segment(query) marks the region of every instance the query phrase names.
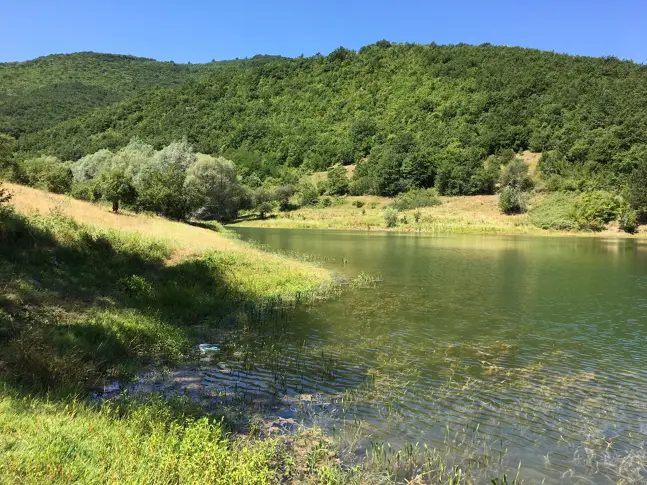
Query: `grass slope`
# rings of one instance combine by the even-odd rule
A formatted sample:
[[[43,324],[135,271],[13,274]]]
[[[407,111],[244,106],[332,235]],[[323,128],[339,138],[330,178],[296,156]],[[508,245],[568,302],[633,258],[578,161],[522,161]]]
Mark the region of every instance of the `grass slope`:
[[[276,440],[254,441],[229,438],[227,424],[184,401],[167,403],[153,397],[145,402],[127,400],[119,404],[92,404],[78,398],[109,380],[130,376],[142,366],[153,363],[171,365],[190,360],[196,342],[212,340],[232,318],[244,324],[254,317],[244,309],[314,291],[332,283],[328,271],[260,251],[208,230],[138,214],[110,214],[108,209],[22,187],[10,186],[17,211],[0,208],[0,429],[0,483],[8,483],[256,483],[276,483],[292,477],[294,460]]]

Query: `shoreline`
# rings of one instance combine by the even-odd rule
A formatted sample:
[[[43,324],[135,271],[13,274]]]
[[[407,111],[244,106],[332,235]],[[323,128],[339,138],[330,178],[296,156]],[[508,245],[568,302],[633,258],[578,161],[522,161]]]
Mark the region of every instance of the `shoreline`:
[[[647,230],[644,229],[638,233],[632,234],[616,231],[607,230],[599,232],[587,231],[567,231],[547,230],[536,228],[528,231],[484,230],[474,230],[469,226],[458,227],[454,230],[428,230],[430,229],[371,227],[370,229],[355,227],[343,227],[339,226],[331,227],[318,227],[305,225],[280,224],[266,223],[276,219],[269,219],[264,221],[248,221],[226,224],[225,227],[231,230],[238,228],[279,229],[347,232],[362,233],[383,233],[425,235],[469,235],[492,236],[525,236],[554,237],[558,238],[569,237],[604,239],[629,239],[643,241],[647,241]]]

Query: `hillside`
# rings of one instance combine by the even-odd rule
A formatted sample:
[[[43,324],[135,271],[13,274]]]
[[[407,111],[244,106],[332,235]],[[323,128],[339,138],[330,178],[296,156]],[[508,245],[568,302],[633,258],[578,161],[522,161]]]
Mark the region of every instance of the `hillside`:
[[[276,174],[282,165],[320,170],[335,163],[359,162],[357,178],[390,173],[377,190],[385,195],[398,192],[403,185],[437,186],[446,195],[490,193],[482,168],[488,156],[505,150],[543,152],[545,156],[539,166],[544,174],[564,177],[577,187],[618,188],[647,151],[647,66],[611,58],[577,57],[529,49],[490,46],[393,44],[382,41],[355,52],[341,48],[326,56],[278,60],[212,74],[201,80],[165,90],[154,90],[21,138],[22,154],[49,153],[64,159],[75,159],[102,148],[118,149],[136,135],[158,147],[186,135],[197,151],[210,154],[225,153],[247,173]]]
[[[206,64],[179,64],[132,56],[83,52],[79,53],[51,55],[24,62],[0,63],[0,131],[16,137],[50,127],[61,121],[80,116],[96,108],[106,106],[151,89],[178,86],[211,71],[250,62],[246,60],[214,62]]]

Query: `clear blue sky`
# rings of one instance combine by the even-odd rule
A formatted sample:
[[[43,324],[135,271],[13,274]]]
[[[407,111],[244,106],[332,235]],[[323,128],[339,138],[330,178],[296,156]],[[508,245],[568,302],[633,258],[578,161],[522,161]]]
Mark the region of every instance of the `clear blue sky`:
[[[0,61],[20,61],[52,53],[91,51],[129,54],[179,62],[202,62],[263,54],[277,54],[289,56],[325,54],[339,46],[355,49],[383,38],[394,42],[491,44],[523,46],[584,55],[611,55],[647,64],[647,0],[463,0],[321,1],[295,0],[285,1],[133,0],[1,0]]]

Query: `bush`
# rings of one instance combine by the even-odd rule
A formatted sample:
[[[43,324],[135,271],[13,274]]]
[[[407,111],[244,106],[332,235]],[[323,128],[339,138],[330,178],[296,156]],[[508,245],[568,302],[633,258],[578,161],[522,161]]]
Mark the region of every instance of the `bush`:
[[[437,191],[432,188],[428,189],[415,189],[399,194],[392,205],[396,210],[409,210],[424,207],[436,206],[441,204]]]
[[[0,184],[0,214],[1,216],[4,211],[6,211],[9,206],[8,204],[10,201],[12,196],[11,195],[8,191],[7,189],[3,188],[1,182]]]
[[[349,184],[349,194],[353,196],[358,196],[365,195],[369,194],[373,192],[372,188],[371,179],[365,176],[363,177],[353,178]]]
[[[529,190],[533,185],[532,179],[530,178],[528,166],[522,159],[514,158],[506,165],[501,173],[499,181],[502,187],[513,187],[523,191]]]
[[[331,207],[332,205],[332,201],[330,197],[322,197],[320,200],[320,205],[325,208],[327,207]]]
[[[605,225],[616,218],[619,202],[618,198],[609,192],[599,191],[594,191],[581,194],[575,204],[575,218],[580,229],[596,231],[600,231],[604,229]]]
[[[300,202],[301,206],[314,206],[318,204],[319,198],[319,194],[317,188],[312,183],[308,182],[304,182],[300,185],[299,190]]]
[[[396,226],[398,221],[398,214],[399,216],[398,210],[392,207],[388,207],[384,210],[383,214],[386,224],[386,228],[392,228]]]
[[[623,231],[629,233],[635,233],[638,225],[638,214],[628,203],[624,202],[620,206],[617,212],[617,219],[619,224],[619,228]]]
[[[274,194],[275,199],[279,202],[279,211],[287,211],[291,210],[296,207],[290,203],[290,199],[297,191],[296,187],[290,184],[284,184],[276,187]]]
[[[526,201],[526,194],[516,187],[507,186],[502,189],[499,194],[499,207],[504,214],[517,214],[525,212],[527,210]]]
[[[87,181],[85,182],[77,183],[73,185],[71,191],[70,195],[75,198],[81,200],[94,202],[100,200],[102,197],[102,193],[99,184],[94,181]]]
[[[328,169],[327,174],[327,193],[331,195],[344,195],[348,193],[349,187],[349,178],[348,180],[346,169],[342,166],[337,165]]]
[[[360,200],[356,200],[352,202],[352,205],[357,208],[361,208],[366,204],[362,201]]]
[[[529,213],[531,223],[536,226],[543,229],[564,230],[573,230],[579,227],[575,218],[575,203],[578,198],[574,195],[566,193],[556,193],[548,196],[540,203],[533,207]]]
[[[55,157],[51,156],[41,156],[41,157],[25,160],[20,167],[27,184],[56,193],[65,193],[70,191],[72,186],[73,178],[72,172],[68,166]]]

